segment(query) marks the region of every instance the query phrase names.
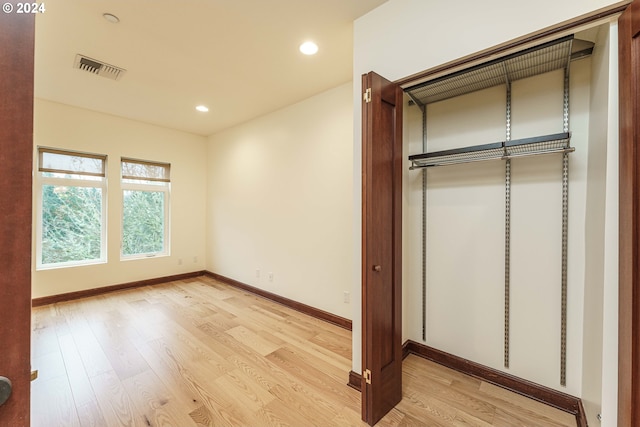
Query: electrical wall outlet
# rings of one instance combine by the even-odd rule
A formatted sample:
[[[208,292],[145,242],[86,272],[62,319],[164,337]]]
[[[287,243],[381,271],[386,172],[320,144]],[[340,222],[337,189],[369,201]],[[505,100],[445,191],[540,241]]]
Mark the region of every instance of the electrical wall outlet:
[[[177,265],[182,265],[183,263],[183,262],[182,258],[178,258],[177,263],[179,264]]]
[[[346,303],[350,303],[350,292],[346,291],[344,291],[343,296],[343,302]]]
[[[261,275],[260,269],[256,269],[255,272],[255,277],[258,279],[260,279],[260,275]]]
[[[269,282],[273,282],[274,278],[274,274],[273,272],[269,272],[268,276]]]
[[[193,258],[193,263],[197,263],[198,262],[198,258],[199,257],[195,256]]]

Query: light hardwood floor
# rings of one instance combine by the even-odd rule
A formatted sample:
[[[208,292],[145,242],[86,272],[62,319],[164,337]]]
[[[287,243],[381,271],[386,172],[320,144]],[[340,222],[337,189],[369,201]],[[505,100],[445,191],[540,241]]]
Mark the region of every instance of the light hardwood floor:
[[[208,278],[202,277],[46,306],[33,309],[32,367],[39,370],[39,378],[32,383],[32,427],[102,426],[179,427],[204,426],[364,426],[360,419],[360,393],[346,385],[351,364],[351,333],[345,330]],[[415,356],[409,356],[403,363],[403,401],[380,422],[378,426],[576,426],[573,416],[445,368]]]

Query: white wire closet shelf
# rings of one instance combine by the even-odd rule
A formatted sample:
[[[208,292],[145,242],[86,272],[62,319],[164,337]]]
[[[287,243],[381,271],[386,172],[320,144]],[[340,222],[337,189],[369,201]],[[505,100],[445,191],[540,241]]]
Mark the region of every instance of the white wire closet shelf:
[[[406,88],[405,91],[417,105],[425,105],[484,89],[500,85],[567,67],[572,57],[572,48],[573,34],[565,37],[469,68]]]
[[[510,95],[510,85],[514,81],[562,69],[567,70],[571,61],[591,54],[593,49],[593,43],[574,39],[573,34],[559,39],[529,48],[519,52],[405,88],[412,101],[424,110],[428,104],[496,86],[505,85]],[[499,159],[554,153],[567,153],[576,150],[570,146],[570,134],[566,129],[564,133],[471,146],[435,152],[430,152],[409,156],[411,163],[411,169]],[[510,114],[510,98],[507,105],[507,119]],[[508,122],[507,136],[510,128]]]

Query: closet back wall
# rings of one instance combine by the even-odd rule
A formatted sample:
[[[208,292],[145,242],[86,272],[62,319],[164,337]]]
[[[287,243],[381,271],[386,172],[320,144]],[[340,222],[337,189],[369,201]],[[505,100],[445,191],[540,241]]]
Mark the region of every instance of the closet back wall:
[[[511,159],[511,259],[510,374],[576,395],[581,393],[582,308],[583,304],[585,189],[589,104],[590,58],[572,63],[570,117],[572,136],[571,144],[577,150],[570,154],[569,213],[569,266],[568,379],[566,389],[560,386],[560,317],[562,209],[562,154]],[[426,341],[422,341],[421,320],[414,315],[405,322],[405,337],[503,371],[505,254],[505,162],[499,160],[427,169],[427,254]],[[504,140],[506,128],[505,87],[497,87],[426,106],[428,152]],[[515,82],[512,86],[511,132],[514,139],[562,132],[564,70],[560,70]],[[407,222],[405,226],[405,238],[411,246],[405,250],[406,270],[421,271],[421,231],[422,171],[406,171]],[[411,281],[405,281],[407,312],[421,311],[421,283],[414,275]],[[422,122],[419,113],[408,117],[408,150],[421,150]]]
[[[208,159],[207,270],[346,318],[351,319],[351,305],[344,302],[344,291],[351,292],[352,189],[350,185],[352,170],[352,84],[348,83],[291,106],[209,137]]]

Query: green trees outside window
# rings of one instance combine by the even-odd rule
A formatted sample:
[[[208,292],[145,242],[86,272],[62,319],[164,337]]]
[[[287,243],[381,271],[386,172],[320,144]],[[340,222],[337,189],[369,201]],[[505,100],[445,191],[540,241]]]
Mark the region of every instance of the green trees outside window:
[[[169,254],[169,223],[170,164],[130,158],[121,158],[122,216],[122,236],[121,259],[131,259]]]
[[[123,190],[123,197],[122,256],[163,252],[164,248],[165,216],[165,191],[147,191]]]
[[[97,263],[106,261],[105,231],[106,191],[106,155],[76,152],[38,146],[38,153],[36,181],[38,185],[37,219],[36,224],[36,269]]]
[[[75,261],[100,260],[101,256],[102,196],[102,188],[53,185],[42,185],[42,264],[54,264]]]

